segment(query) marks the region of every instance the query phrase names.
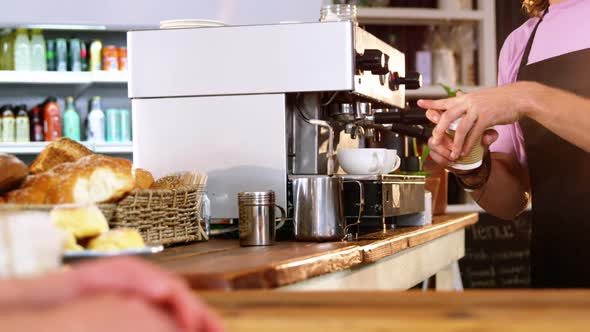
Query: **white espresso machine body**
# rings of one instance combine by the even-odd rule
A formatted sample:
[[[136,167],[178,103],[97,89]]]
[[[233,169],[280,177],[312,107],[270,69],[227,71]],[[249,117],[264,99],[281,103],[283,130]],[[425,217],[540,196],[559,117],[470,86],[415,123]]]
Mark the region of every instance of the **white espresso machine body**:
[[[285,96],[282,94],[250,95],[137,99],[131,101],[134,112],[133,124],[134,162],[137,166],[150,170],[157,177],[179,171],[194,171],[208,173],[207,191],[211,202],[211,215],[217,218],[238,218],[237,193],[243,191],[258,191],[275,190],[278,205],[286,206],[287,167],[285,127]]]

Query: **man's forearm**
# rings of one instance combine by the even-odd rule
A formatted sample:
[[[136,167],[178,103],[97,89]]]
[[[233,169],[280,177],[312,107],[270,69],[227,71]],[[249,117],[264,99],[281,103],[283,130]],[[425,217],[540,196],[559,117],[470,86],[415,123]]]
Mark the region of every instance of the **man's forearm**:
[[[27,311],[27,310],[12,311],[3,309],[3,310],[0,314],[0,331],[13,332],[49,332],[56,331],[65,332],[65,330],[55,322],[48,319],[49,318],[46,311],[32,310]]]
[[[18,308],[37,308],[51,306],[55,304],[62,303],[74,297],[79,290],[73,274],[70,272],[56,272],[45,276],[31,279],[17,279],[0,282],[0,312],[6,309],[14,310]]]
[[[584,98],[566,91],[549,87],[538,83],[528,82],[517,83],[523,85],[523,94],[527,103],[526,103],[524,115],[536,121],[547,129],[571,143],[579,147],[587,152],[590,152],[590,135],[587,134],[590,130],[590,99]]]
[[[492,158],[491,173],[487,182],[482,188],[471,193],[474,200],[486,211],[502,219],[511,220],[523,211],[528,202],[528,189],[529,187],[528,174],[513,157],[506,154],[496,153],[492,153],[491,158]]]

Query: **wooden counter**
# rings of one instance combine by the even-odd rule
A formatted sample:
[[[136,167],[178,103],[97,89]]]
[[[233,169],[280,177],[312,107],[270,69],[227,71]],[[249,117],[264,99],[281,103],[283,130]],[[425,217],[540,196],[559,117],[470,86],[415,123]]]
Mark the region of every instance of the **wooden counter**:
[[[540,332],[547,331],[587,331],[590,326],[590,291],[488,291],[466,292],[354,292],[304,293],[255,291],[245,292],[202,293],[202,297],[221,317],[227,332],[247,332],[304,331],[341,332],[362,331],[367,332],[398,331],[477,331],[481,332],[504,331]]]
[[[442,265],[438,266],[422,259],[424,267],[417,274],[394,289],[410,287],[417,283],[415,279],[420,277],[423,279],[462,257],[464,253],[464,228],[476,222],[479,217],[476,213],[462,213],[434,217],[432,225],[421,227],[408,227],[382,233],[377,233],[364,236],[358,241],[350,242],[313,243],[297,242],[279,242],[275,245],[266,247],[240,247],[237,240],[216,240],[171,248],[150,258],[156,263],[183,276],[196,289],[235,289],[276,288],[306,281],[314,277],[330,274],[335,272],[352,274],[353,268],[359,271],[353,276],[358,279],[364,273],[363,268],[406,252],[414,254],[422,252],[414,250],[438,241],[455,243],[457,248],[446,253],[444,247],[430,248],[422,254],[432,258]],[[327,280],[318,286],[312,285],[306,289],[326,289],[325,285],[338,285],[332,280]],[[395,265],[405,269],[406,264],[415,264],[416,258],[409,257],[409,263]],[[351,289],[350,285],[341,283],[343,289]],[[434,271],[427,270],[438,268]],[[442,258],[437,257],[442,254]]]

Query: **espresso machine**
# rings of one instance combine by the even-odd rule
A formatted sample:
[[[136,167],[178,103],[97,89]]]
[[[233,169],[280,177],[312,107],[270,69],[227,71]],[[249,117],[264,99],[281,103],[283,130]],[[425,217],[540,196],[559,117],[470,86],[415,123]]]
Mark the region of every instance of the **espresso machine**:
[[[379,132],[395,130],[414,130],[412,125],[424,122],[424,114],[405,111],[405,90],[419,88],[421,79],[418,73],[405,73],[405,55],[351,22],[330,22],[210,27],[186,29],[134,31],[128,33],[129,65],[129,96],[132,100],[134,164],[153,172],[156,177],[181,170],[195,170],[209,174],[208,195],[211,201],[211,220],[230,220],[238,217],[237,196],[239,192],[273,190],[276,194],[276,203],[293,211],[292,179],[298,176],[335,175],[364,185],[345,185],[343,197],[346,215],[357,216],[360,207],[358,199],[352,199],[360,189],[365,197],[364,218],[377,220],[384,225],[396,216],[421,212],[424,208],[424,178],[398,175],[345,176],[337,163],[333,152],[343,148],[365,148],[368,140],[378,140]]]

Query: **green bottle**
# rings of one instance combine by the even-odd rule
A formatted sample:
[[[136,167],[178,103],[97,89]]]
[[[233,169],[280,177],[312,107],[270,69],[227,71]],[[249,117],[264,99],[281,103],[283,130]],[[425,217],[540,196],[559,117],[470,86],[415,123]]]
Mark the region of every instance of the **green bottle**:
[[[81,139],[80,132],[80,117],[75,108],[74,97],[66,97],[66,108],[64,114],[64,137],[66,137],[78,141]]]
[[[14,70],[14,37],[13,33],[9,30],[4,30],[0,39],[0,70]]]

